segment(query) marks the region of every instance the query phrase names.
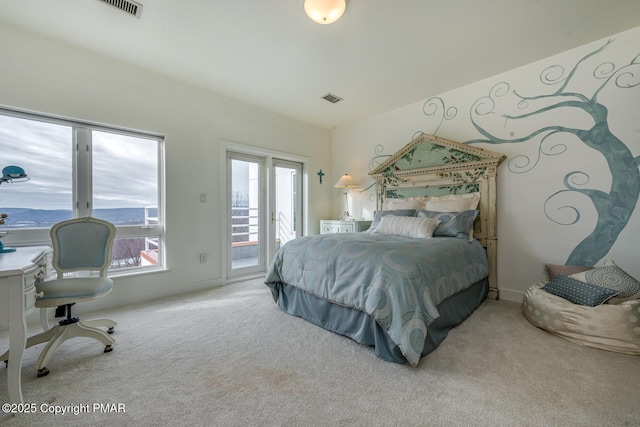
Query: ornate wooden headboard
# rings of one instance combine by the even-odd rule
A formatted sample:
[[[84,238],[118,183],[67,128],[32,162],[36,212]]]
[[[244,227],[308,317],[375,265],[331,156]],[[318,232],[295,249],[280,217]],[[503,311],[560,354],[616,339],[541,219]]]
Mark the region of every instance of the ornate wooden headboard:
[[[489,297],[499,299],[499,289],[497,281],[497,219],[496,188],[497,166],[507,157],[499,153],[430,135],[421,134],[379,166],[369,173],[377,182],[377,209],[383,209],[385,200],[421,196],[435,196],[449,194],[462,194],[480,192],[479,214],[474,227],[474,237],[486,248],[490,271],[489,276]]]

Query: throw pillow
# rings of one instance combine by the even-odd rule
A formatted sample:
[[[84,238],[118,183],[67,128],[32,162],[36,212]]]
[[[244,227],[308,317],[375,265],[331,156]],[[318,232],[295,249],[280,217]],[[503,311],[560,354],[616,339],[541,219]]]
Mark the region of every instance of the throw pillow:
[[[478,210],[468,210],[460,212],[439,212],[424,210],[418,210],[416,214],[417,217],[425,217],[437,219],[441,221],[434,233],[434,237],[456,237],[465,239],[471,242],[472,236],[473,224],[479,212]]]
[[[429,238],[433,236],[433,233],[440,222],[439,220],[431,218],[403,217],[389,215],[383,217],[375,231],[375,233],[390,234],[413,238]]]
[[[565,299],[575,304],[593,307],[602,304],[612,297],[618,294],[618,291],[609,288],[603,287],[589,283],[582,282],[573,278],[561,275],[557,275],[554,279],[541,288],[542,290]]]
[[[611,260],[606,260],[604,265],[584,272],[571,275],[569,277],[588,283],[615,290],[619,293],[613,298],[608,302],[612,304],[617,304],[624,301],[635,299],[640,299],[640,282],[631,276],[618,266]]]
[[[390,210],[374,211],[372,223],[367,231],[370,232],[375,232],[375,230],[381,221],[382,217],[389,215],[401,216],[414,217],[416,212],[416,209],[398,209],[396,210]]]
[[[592,269],[593,267],[580,266],[568,265],[560,265],[544,264],[550,280],[552,280],[558,275],[570,276],[574,274],[583,272]]]
[[[432,196],[426,197],[426,202],[422,209],[433,211],[446,212],[456,212],[468,210],[473,210],[477,209],[480,199],[480,192],[475,193],[461,194],[452,194],[441,196]]]

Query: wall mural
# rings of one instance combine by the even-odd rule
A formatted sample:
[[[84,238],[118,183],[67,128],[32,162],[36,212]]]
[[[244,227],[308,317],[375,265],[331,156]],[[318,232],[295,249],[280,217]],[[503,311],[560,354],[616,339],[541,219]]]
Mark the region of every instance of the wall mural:
[[[514,144],[518,143],[537,144],[537,153],[532,156],[521,154],[510,159],[507,166],[512,173],[527,173],[537,166],[542,156],[559,156],[567,151],[567,138],[573,138],[587,148],[597,151],[602,155],[611,174],[611,187],[609,192],[588,188],[590,177],[584,170],[571,170],[564,177],[564,188],[549,195],[544,204],[546,218],[560,225],[573,225],[582,218],[579,208],[563,201],[560,206],[554,210],[552,201],[564,200],[567,193],[577,193],[588,198],[593,205],[597,214],[597,221],[594,229],[570,252],[565,264],[593,266],[608,253],[627,224],[637,204],[640,193],[640,156],[634,157],[629,148],[609,129],[608,108],[597,98],[605,88],[632,89],[640,86],[640,53],[629,62],[619,67],[610,62],[603,62],[594,67],[589,78],[594,83],[593,88],[585,90],[586,84],[578,91],[572,88],[577,73],[588,67],[587,60],[600,54],[614,41],[609,40],[602,46],[579,59],[567,74],[562,65],[552,65],[541,72],[540,81],[545,85],[558,87],[553,93],[526,96],[512,90],[509,83],[501,82],[493,86],[487,95],[476,100],[470,108],[469,117],[473,126],[482,137],[469,140],[464,143]],[[424,113],[435,120],[435,135],[444,121],[454,119],[457,114],[457,107],[446,107],[441,97],[432,97],[425,102],[423,108]],[[507,107],[519,113],[508,113],[497,108],[498,99],[508,95],[514,99]],[[483,117],[503,117],[503,127],[481,124]],[[582,129],[587,116],[593,123],[589,129]],[[568,220],[558,212],[571,213]],[[575,119],[576,115],[582,117],[577,125]]]

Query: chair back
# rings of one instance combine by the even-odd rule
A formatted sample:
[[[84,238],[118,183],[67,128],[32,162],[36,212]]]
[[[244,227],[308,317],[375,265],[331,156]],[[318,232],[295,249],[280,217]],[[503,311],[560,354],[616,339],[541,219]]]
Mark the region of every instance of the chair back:
[[[57,272],[58,278],[62,278],[63,273],[85,270],[92,271],[99,271],[101,277],[106,277],[107,271],[111,261],[112,247],[116,232],[115,226],[110,222],[91,217],[82,217],[61,222],[54,225],[51,229],[50,233],[53,245],[53,257],[52,266]]]

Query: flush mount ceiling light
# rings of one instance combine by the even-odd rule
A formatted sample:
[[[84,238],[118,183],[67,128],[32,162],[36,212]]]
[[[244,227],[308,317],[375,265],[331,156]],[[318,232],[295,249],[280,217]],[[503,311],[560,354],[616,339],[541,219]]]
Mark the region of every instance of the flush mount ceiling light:
[[[304,8],[305,12],[314,22],[325,25],[336,22],[343,14],[346,8],[346,0],[304,0]]]

